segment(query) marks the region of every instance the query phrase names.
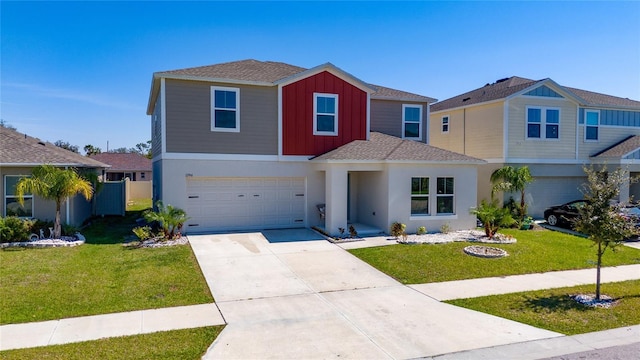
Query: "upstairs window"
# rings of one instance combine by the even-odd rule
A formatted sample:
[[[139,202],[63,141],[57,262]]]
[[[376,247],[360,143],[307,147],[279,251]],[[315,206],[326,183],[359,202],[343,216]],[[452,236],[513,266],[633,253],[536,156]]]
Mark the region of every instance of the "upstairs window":
[[[422,120],[422,105],[415,105],[403,104],[402,108],[403,112],[403,138],[407,139],[416,140],[421,140],[422,128],[421,130]]]
[[[443,116],[442,119],[442,133],[448,133],[449,131],[449,116]]]
[[[313,130],[313,135],[319,135],[338,136],[338,94],[332,94],[314,93],[314,107]]]
[[[590,141],[598,141],[599,113],[598,111],[586,110],[585,113],[585,140]]]
[[[240,132],[240,115],[239,102],[240,91],[238,88],[220,87],[211,87],[211,102],[212,106],[211,113],[211,131],[228,132]]]
[[[425,177],[412,177],[411,180],[411,215],[429,215],[429,178]]]
[[[5,212],[4,216],[12,216],[29,218],[33,217],[33,194],[29,193],[23,195],[24,204],[21,206],[16,195],[16,186],[18,182],[23,176],[6,175],[5,178],[5,207],[4,205]]]
[[[560,110],[556,109],[539,107],[527,107],[527,120],[526,137],[529,139],[559,139],[559,132]]]
[[[438,177],[437,180],[437,193],[436,206],[437,214],[454,214],[454,177]]]

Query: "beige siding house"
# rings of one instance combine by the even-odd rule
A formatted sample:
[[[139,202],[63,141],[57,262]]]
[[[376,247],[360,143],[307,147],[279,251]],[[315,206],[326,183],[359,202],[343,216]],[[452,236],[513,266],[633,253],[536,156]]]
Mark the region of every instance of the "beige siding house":
[[[496,169],[505,165],[529,167],[534,179],[527,192],[527,199],[530,215],[540,217],[546,207],[582,197],[582,184],[586,181],[582,166],[594,164],[625,168],[633,175],[640,174],[640,102],[628,99],[562,86],[550,79],[534,80],[517,77],[510,77],[432,105],[429,144],[483,159],[488,162],[478,170],[478,201],[491,196],[490,174]],[[619,201],[640,200],[640,187],[633,184],[622,189]]]

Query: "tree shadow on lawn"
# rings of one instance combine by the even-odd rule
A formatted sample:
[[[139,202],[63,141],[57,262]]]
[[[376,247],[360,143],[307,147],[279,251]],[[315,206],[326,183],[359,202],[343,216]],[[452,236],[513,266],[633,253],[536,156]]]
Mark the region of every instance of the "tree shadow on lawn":
[[[126,238],[134,235],[132,231],[138,224],[136,221],[142,217],[142,211],[127,211],[124,217],[115,215],[109,216],[98,216],[90,218],[85,226],[80,232],[85,236],[87,244],[120,244],[125,242]]]
[[[544,297],[526,297],[525,303],[521,308],[524,310],[532,310],[535,312],[564,312],[572,310],[581,311],[588,311],[594,309],[592,308],[576,302],[569,294],[563,294],[561,295],[555,295]]]

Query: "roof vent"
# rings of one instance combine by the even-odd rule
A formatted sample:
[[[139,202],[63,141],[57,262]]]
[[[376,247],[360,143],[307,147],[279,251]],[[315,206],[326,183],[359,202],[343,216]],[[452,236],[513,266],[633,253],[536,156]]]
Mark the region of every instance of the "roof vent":
[[[465,102],[471,99],[470,97],[467,97],[462,100],[464,102]]]
[[[44,146],[45,146],[45,143],[41,141],[39,141],[38,144]]]
[[[499,83],[509,80],[509,78],[504,78],[496,80],[495,84],[496,82],[496,84]]]

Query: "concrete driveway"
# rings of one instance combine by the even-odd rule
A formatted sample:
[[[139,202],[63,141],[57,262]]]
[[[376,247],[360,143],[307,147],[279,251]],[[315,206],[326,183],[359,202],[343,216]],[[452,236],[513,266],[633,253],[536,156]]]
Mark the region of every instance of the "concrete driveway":
[[[292,358],[336,358],[403,359],[430,356],[472,349],[560,336],[559,334],[485,314],[442,303],[398,282],[368,265],[341,248],[324,240],[314,240],[301,232],[298,236],[308,240],[295,242],[289,241],[271,242],[261,233],[202,235],[189,237],[193,249],[218,306],[228,325],[208,350],[205,359]]]

